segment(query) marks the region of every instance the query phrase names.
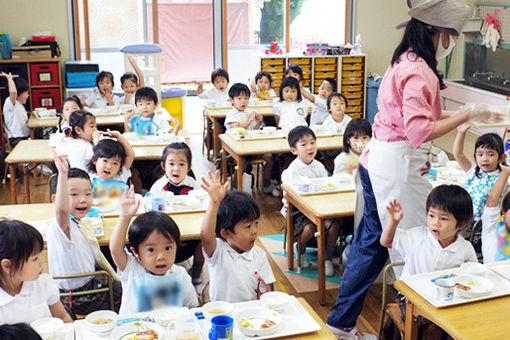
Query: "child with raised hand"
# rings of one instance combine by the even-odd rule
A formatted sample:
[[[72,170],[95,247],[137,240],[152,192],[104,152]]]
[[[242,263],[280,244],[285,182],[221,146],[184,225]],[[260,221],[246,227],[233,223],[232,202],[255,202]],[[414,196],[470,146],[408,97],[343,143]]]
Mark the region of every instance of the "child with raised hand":
[[[277,125],[280,129],[286,129],[290,130],[297,126],[308,126],[306,121],[307,111],[302,99],[299,82],[295,77],[288,77],[283,79],[280,89],[279,96],[280,94],[280,102],[274,104],[273,109]]]
[[[301,92],[304,98],[310,101],[314,106],[313,110],[311,114],[309,127],[312,127],[318,124],[324,124],[323,122],[330,116],[329,111],[331,111],[330,104],[330,97],[336,90],[337,85],[336,81],[332,78],[325,78],[321,83],[317,95],[311,94],[308,90],[301,87]],[[345,99],[344,104],[344,112],[347,102]]]
[[[254,80],[250,80],[250,87],[252,92],[252,96],[260,100],[273,100],[276,96],[276,92],[271,88],[272,81],[271,74],[266,71],[259,71],[256,75]]]
[[[129,61],[136,73],[131,72],[127,72],[122,75],[120,79],[121,81],[121,87],[124,92],[124,96],[120,97],[120,102],[124,104],[128,104],[135,105],[135,93],[137,89],[145,86],[145,82],[144,78],[143,73],[136,63],[136,59],[132,56],[128,56]]]
[[[5,100],[3,108],[4,124],[6,128],[11,148],[14,148],[21,140],[28,139],[29,135],[29,130],[27,125],[28,121],[28,117],[27,112],[24,106],[28,100],[29,94],[29,86],[26,80],[20,77],[14,78],[11,73],[0,72],[0,76],[5,77],[8,85],[9,97]]]
[[[0,324],[29,323],[41,318],[54,316],[61,319],[65,322],[73,322],[60,300],[58,286],[49,274],[42,274],[42,261],[40,255],[44,247],[43,237],[35,228],[21,221],[5,219],[1,218],[0,223]]]
[[[200,233],[204,255],[208,264],[210,279],[210,296],[212,301],[219,300],[231,302],[237,302],[256,299],[268,290],[268,285],[275,281],[266,253],[259,247],[254,245],[258,234],[258,226],[260,215],[260,210],[252,196],[246,193],[234,191],[227,194],[229,183],[221,184],[218,170],[214,176],[210,170],[207,178],[202,178],[202,188],[209,193],[210,201],[205,215],[203,219]]]
[[[68,144],[68,160],[71,167],[78,168],[87,172],[89,162],[90,162],[93,156],[93,145],[97,144],[101,135],[101,132],[97,130],[95,116],[90,112],[82,110],[72,112],[69,118],[69,123],[71,131],[71,139]]]
[[[71,127],[69,122],[71,114],[76,111],[84,109],[80,100],[77,96],[73,95],[73,96],[66,98],[62,104],[61,113],[59,117],[58,126],[58,130],[60,133],[64,133],[66,137],[71,137],[72,135]]]
[[[137,217],[130,226],[130,221],[137,211],[140,201],[136,199],[133,186],[125,190],[121,200],[121,212],[116,226],[112,234],[110,244],[110,251],[122,283],[122,301],[119,314],[126,314],[149,311],[161,306],[168,305],[194,307],[198,306],[198,300],[190,277],[183,267],[175,265],[176,252],[180,243],[180,232],[174,221],[166,214],[159,212],[147,212]],[[124,251],[127,232],[130,253]]]
[[[282,173],[282,183],[287,182],[297,177],[317,178],[326,177],[328,175],[324,165],[315,159],[317,152],[316,137],[313,131],[309,128],[305,126],[298,126],[290,131],[288,137],[288,141],[292,154],[297,156],[295,160]],[[302,267],[306,268],[310,266],[306,253],[306,244],[314,237],[317,227],[308,218],[299,212],[294,218],[294,235],[299,238],[301,253],[298,255],[297,246],[297,241],[294,245],[294,249],[296,256],[300,256],[300,262]],[[333,276],[335,272],[332,261],[335,251],[339,228],[339,222],[335,219],[329,219],[325,221],[326,229],[326,251],[325,272],[327,276]],[[283,206],[281,212],[285,218],[288,211],[285,198],[282,199]]]
[[[105,108],[108,106],[118,106],[120,103],[120,98],[114,95],[113,91],[114,83],[114,77],[112,73],[108,71],[100,71],[96,76],[96,84],[97,90],[92,97],[87,98],[86,102],[86,106],[93,108]]]
[[[213,83],[213,87],[205,91],[203,89],[203,83],[199,81],[197,91],[199,98],[214,101],[220,103],[226,102],[229,98],[227,88],[228,90],[229,77],[228,73],[225,69],[221,68],[216,68],[211,74],[211,82]]]
[[[54,152],[53,156],[58,175],[52,184],[52,201],[55,206],[55,218],[47,232],[48,262],[51,275],[67,275],[94,272],[98,267],[108,272],[118,281],[115,272],[100,250],[97,239],[90,224],[82,220],[90,211],[92,204],[92,186],[89,176],[85,171],[75,168],[68,168],[67,162]],[[107,286],[107,281],[102,278],[94,277],[83,277],[81,278],[56,280],[61,292],[70,294],[64,299],[75,314],[87,314],[98,309],[110,309],[109,300],[107,294],[98,294],[91,298],[87,296],[73,296],[72,293],[78,291],[102,288]],[[114,281],[114,297],[117,304],[120,297],[120,282]]]

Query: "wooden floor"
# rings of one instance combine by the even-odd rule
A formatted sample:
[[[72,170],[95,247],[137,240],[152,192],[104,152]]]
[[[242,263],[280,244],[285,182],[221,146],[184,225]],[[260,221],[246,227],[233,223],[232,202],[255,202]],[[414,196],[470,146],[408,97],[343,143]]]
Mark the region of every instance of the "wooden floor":
[[[285,220],[280,213],[281,205],[281,199],[255,192],[254,195],[261,209],[261,235],[267,235],[280,233]],[[381,285],[376,284],[369,290],[361,316],[358,320],[357,327],[362,331],[374,334],[378,333],[378,327],[381,295]],[[214,170],[214,164],[206,160],[202,153],[202,134],[190,135],[190,144],[193,154],[193,169],[197,179],[205,175],[208,170]],[[48,190],[48,176],[43,176],[34,171],[30,178],[31,203],[40,203],[49,201]],[[327,305],[321,306],[318,302],[318,294],[315,292],[301,294],[321,317],[325,320],[329,314],[330,310],[336,299],[337,290],[327,290]],[[279,268],[273,262],[272,267],[280,282],[290,294],[297,295],[295,291]],[[0,183],[0,204],[11,204],[9,181],[8,179],[5,185]],[[22,183],[17,183],[16,188],[18,195],[18,203],[25,203],[23,188]]]

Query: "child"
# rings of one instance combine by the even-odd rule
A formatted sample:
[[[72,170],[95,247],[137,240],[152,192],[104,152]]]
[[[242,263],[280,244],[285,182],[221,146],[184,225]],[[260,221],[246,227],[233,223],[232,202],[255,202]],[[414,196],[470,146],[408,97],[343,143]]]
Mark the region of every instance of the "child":
[[[68,160],[71,167],[78,168],[87,172],[89,162],[90,162],[93,156],[93,145],[97,144],[101,135],[101,132],[97,130],[96,123],[96,119],[92,113],[82,110],[72,112],[69,118],[69,123],[71,131],[71,138],[68,143],[67,148]]]
[[[331,113],[325,119],[322,124],[325,127],[327,127],[334,131],[339,133],[343,133],[347,125],[353,118],[344,113],[347,107],[347,100],[343,94],[339,93],[332,93],[327,99],[326,103],[327,110]],[[311,123],[310,126],[314,126]]]
[[[368,120],[360,118],[354,118],[347,125],[343,137],[343,152],[336,157],[334,163],[334,173],[342,173],[355,174],[359,163],[359,157],[370,140],[372,136],[372,129]]]
[[[204,255],[209,266],[210,282],[210,296],[212,301],[219,300],[231,302],[237,302],[256,299],[268,290],[267,284],[272,284],[275,280],[265,252],[254,244],[257,238],[260,210],[252,196],[246,193],[234,191],[227,194],[229,183],[222,185],[220,181],[219,171],[215,171],[215,178],[210,170],[207,179],[203,178],[202,188],[209,192],[210,202],[203,220],[201,230],[201,238]]]
[[[309,127],[312,127],[318,124],[324,124],[323,122],[330,116],[328,111],[332,112],[331,111],[330,104],[330,95],[336,91],[337,83],[333,78],[325,78],[321,83],[317,95],[311,94],[307,89],[301,88],[302,95],[312,103],[314,104],[314,108],[311,114]],[[344,98],[344,106],[341,113],[343,119],[345,109],[347,102],[343,96],[338,94]],[[333,107],[339,111],[336,106]],[[341,122],[341,118],[339,121]]]
[[[260,100],[272,100],[276,97],[276,93],[271,87],[272,81],[271,74],[266,71],[259,71],[255,77],[255,81],[251,81],[250,85],[252,93],[252,97],[254,97]]]
[[[180,124],[178,120],[172,117],[171,118],[172,123],[176,126],[172,128],[167,120],[161,115],[156,114],[155,110],[158,104],[158,98],[156,92],[151,87],[143,87],[137,90],[136,89],[135,99],[136,105],[140,113],[140,115],[133,117],[134,111],[126,113],[124,117],[124,127],[126,132],[135,132],[141,135],[155,135],[158,133],[167,132],[171,132],[177,135],[180,127]]]
[[[291,130],[288,137],[289,144],[292,154],[296,155],[297,157],[282,174],[282,182],[284,183],[296,177],[301,176],[312,178],[328,177],[325,167],[320,162],[314,159],[317,153],[316,138],[314,132],[309,128],[305,126],[298,126]],[[300,256],[301,266],[305,268],[311,266],[306,256],[306,244],[313,238],[317,228],[312,222],[301,213],[295,217],[294,232],[296,236],[300,234],[299,240],[301,247],[301,255],[297,251],[297,242],[294,245],[296,256]],[[334,268],[332,262],[339,230],[339,223],[335,220],[328,219],[326,222],[326,252],[325,271],[327,276],[334,276]],[[286,217],[286,201],[284,197],[281,213]]]
[[[42,274],[42,263],[40,255],[44,247],[43,237],[35,228],[21,221],[4,219],[0,219],[0,324],[10,324],[22,322],[29,323],[41,318],[54,316],[61,319],[65,322],[72,322],[71,318],[60,301],[58,288],[54,280],[47,274]]]
[[[58,130],[60,133],[64,133],[67,138],[72,136],[71,128],[69,122],[71,114],[76,111],[83,109],[83,105],[78,97],[73,95],[73,96],[66,98],[63,103],[61,110],[61,113],[59,117],[58,126]]]
[[[233,104],[233,109],[227,113],[224,124],[228,131],[229,130],[240,127],[249,130],[258,130],[262,123],[262,116],[254,112],[246,112],[249,103],[250,93],[249,87],[241,83],[235,83],[228,91],[231,103]]]
[[[136,73],[130,72],[124,73],[121,77],[121,87],[124,92],[124,96],[120,98],[120,102],[124,104],[128,104],[135,105],[135,93],[137,89],[145,86],[144,76],[141,70],[138,66],[135,59],[131,56],[128,56],[128,59]]]
[[[96,76],[96,82],[97,90],[93,96],[87,98],[86,102],[86,106],[93,108],[105,108],[108,106],[118,106],[120,103],[120,98],[113,94],[114,80],[113,73],[106,71],[100,71]]]
[[[304,81],[302,68],[299,65],[289,64],[289,66],[286,70],[286,77],[292,77],[298,80],[300,85],[300,88],[304,88]],[[309,91],[309,89],[305,88],[305,89]]]
[[[302,98],[300,90],[299,81],[293,77],[288,77],[283,79],[279,93],[280,97],[280,101],[273,106],[277,126],[282,129],[286,129],[290,130],[297,126],[307,126],[306,118],[307,114],[306,108],[302,102]]]
[[[96,237],[92,228],[86,221],[82,221],[92,207],[92,186],[88,175],[85,171],[74,168],[68,168],[67,162],[60,156],[54,153],[55,165],[58,171],[57,179],[53,181],[52,193],[52,200],[55,205],[55,218],[47,232],[48,262],[51,275],[66,275],[92,272],[99,268],[105,270],[118,280],[114,270],[101,252]],[[65,298],[73,312],[79,314],[87,314],[98,309],[110,309],[107,293],[93,296],[73,297],[72,293],[77,291],[102,288],[107,285],[106,280],[95,277],[84,277],[74,279],[56,280],[62,293],[69,293],[69,297]],[[118,302],[120,295],[120,286],[119,282],[114,282],[114,298]]]
[[[499,204],[503,191],[507,184],[510,173],[510,168],[501,164],[502,170],[491,191],[485,208],[481,217],[482,223],[482,229],[481,233],[483,262],[488,263],[496,261],[501,261],[510,259],[510,192],[505,195],[502,202],[501,210]]]
[[[177,250],[180,242],[180,232],[174,221],[166,214],[159,212],[148,212],[137,217],[129,227],[131,219],[137,211],[140,201],[135,199],[135,195],[133,187],[126,189],[121,200],[121,212],[116,226],[112,234],[110,244],[110,251],[122,282],[122,301],[119,314],[128,314],[149,311],[164,305],[171,305],[193,307],[198,306],[198,300],[190,278],[185,269],[174,264]],[[125,246],[126,232],[128,235],[130,254],[124,250]]]
[[[28,139],[29,131],[27,124],[28,118],[27,112],[24,106],[28,100],[29,94],[29,87],[27,82],[23,79],[19,77],[13,79],[12,73],[7,74],[1,71],[0,76],[5,77],[8,85],[9,96],[5,101],[3,108],[4,122],[7,132],[11,148],[13,148],[22,140]]]
[[[198,83],[198,87],[197,92],[200,98],[209,100],[221,103],[228,101],[228,91],[227,91],[229,80],[229,76],[226,70],[222,68],[216,68],[211,74],[211,82],[213,83],[214,87],[204,91],[202,82]]]

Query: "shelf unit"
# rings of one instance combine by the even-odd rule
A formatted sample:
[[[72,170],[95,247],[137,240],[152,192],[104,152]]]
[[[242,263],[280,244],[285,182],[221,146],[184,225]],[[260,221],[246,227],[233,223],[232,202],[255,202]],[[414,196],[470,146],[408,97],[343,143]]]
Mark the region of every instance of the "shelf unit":
[[[360,54],[358,55],[322,56],[278,56],[256,55],[255,63],[259,66],[258,70],[266,71],[270,73],[273,81],[272,86],[276,93],[277,93],[289,64],[299,65],[303,71],[304,86],[310,89],[311,92],[316,94],[323,79],[329,77],[334,78],[338,85],[338,91],[346,96],[348,103],[348,107],[346,111],[352,118],[364,118],[366,109],[366,54]]]
[[[62,78],[59,58],[49,58],[47,59],[20,59],[0,60],[0,71],[17,75],[28,81],[29,87],[29,98],[25,106],[28,113],[39,107],[43,107],[60,109],[63,98],[62,83]],[[0,80],[0,99],[3,107],[4,100],[9,96],[6,79],[2,77]]]

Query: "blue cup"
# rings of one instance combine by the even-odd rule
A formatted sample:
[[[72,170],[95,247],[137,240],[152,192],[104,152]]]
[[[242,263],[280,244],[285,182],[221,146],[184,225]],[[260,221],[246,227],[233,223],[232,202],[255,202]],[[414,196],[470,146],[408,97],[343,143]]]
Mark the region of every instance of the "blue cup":
[[[166,199],[163,197],[152,197],[151,200],[151,211],[158,211],[163,212],[165,211]]]
[[[225,315],[219,315],[212,318],[211,323],[211,328],[209,332],[209,339],[212,340],[226,339],[227,340],[233,340],[233,318],[229,316]]]

